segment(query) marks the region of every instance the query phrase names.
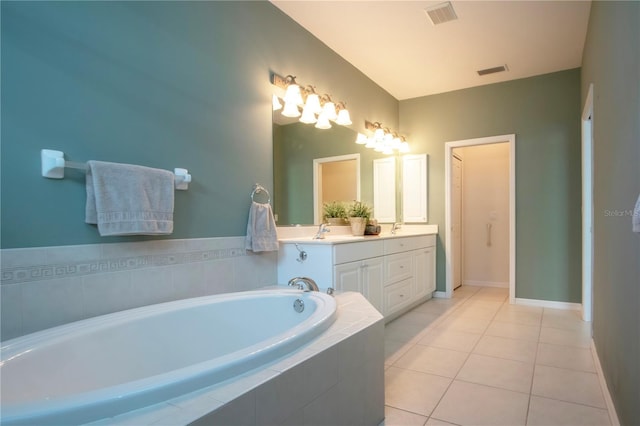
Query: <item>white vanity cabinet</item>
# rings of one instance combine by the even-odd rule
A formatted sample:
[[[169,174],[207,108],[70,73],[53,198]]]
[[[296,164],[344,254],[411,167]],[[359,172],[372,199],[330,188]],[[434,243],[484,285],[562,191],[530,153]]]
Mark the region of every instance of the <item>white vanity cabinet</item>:
[[[363,294],[375,308],[382,312],[388,322],[410,308],[429,298],[435,290],[435,235],[415,235],[413,236],[373,237],[356,240],[345,239],[281,241],[278,257],[278,282],[283,283],[296,276],[306,276],[315,280],[322,291],[329,287],[339,291],[357,291]]]

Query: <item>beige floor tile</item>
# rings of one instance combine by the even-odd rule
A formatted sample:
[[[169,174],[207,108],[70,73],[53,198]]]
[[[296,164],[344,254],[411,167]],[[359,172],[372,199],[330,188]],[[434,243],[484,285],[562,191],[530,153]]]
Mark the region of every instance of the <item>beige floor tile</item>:
[[[601,426],[610,425],[610,421],[607,410],[566,402],[534,396],[531,397],[527,421],[527,426],[547,426],[551,425],[558,426]]]
[[[540,327],[538,326],[519,324],[507,322],[502,322],[493,320],[485,332],[486,335],[526,340],[537,342],[540,334]]]
[[[494,318],[495,321],[499,321],[534,326],[540,326],[542,318],[542,308],[524,307],[516,305],[511,305],[505,304],[498,312]]]
[[[486,319],[482,319],[465,317],[460,316],[458,317],[449,316],[437,325],[442,328],[449,330],[461,331],[473,333],[483,333],[489,325],[490,320]]]
[[[534,368],[533,364],[475,354],[471,354],[456,377],[456,380],[460,380],[519,392],[528,393],[530,392]]]
[[[428,346],[415,345],[393,364],[397,367],[454,378],[468,357],[468,353]]]
[[[385,401],[386,405],[425,416],[429,416],[451,383],[451,379],[440,376],[402,369],[394,367],[390,367],[385,372]]]
[[[461,425],[525,425],[529,396],[526,394],[455,380],[451,385],[434,411],[431,417]]]
[[[582,321],[580,312],[575,310],[562,310],[545,308],[543,313],[542,322],[542,326],[547,327],[558,328],[581,331],[590,329],[591,324],[587,322]]]
[[[539,341],[543,343],[572,346],[585,348],[589,348],[591,340],[590,331],[586,330],[579,331],[566,329],[545,327],[543,326],[541,329],[540,337]]]
[[[600,386],[599,380],[596,374],[560,368],[538,365],[536,365],[533,378],[532,395],[534,395],[601,408],[606,408],[605,403]]]
[[[411,348],[414,344],[390,339],[385,339],[385,364],[392,364]]]
[[[537,342],[493,336],[488,336],[484,335],[480,340],[473,351],[473,353],[525,362],[534,363],[537,348]]]
[[[425,334],[417,343],[421,345],[425,345],[454,350],[466,352],[471,352],[481,337],[482,335],[478,333],[472,333],[460,331],[450,330],[438,327]]]
[[[390,339],[398,341],[407,342],[417,341],[420,336],[425,330],[425,326],[418,325],[408,322],[402,321],[402,317],[401,317],[385,325],[385,340]]]
[[[457,309],[451,313],[450,317],[457,318],[467,318],[471,320],[478,319],[489,320],[493,319],[496,314],[498,307],[495,308],[477,305],[472,305],[465,303]]]
[[[558,367],[595,373],[596,369],[591,349],[567,346],[565,345],[556,345],[545,343],[539,343],[538,347],[538,351],[536,359],[536,364]]]
[[[451,299],[436,299],[432,298],[412,310],[412,312],[433,313],[441,315],[447,313],[455,307],[456,303]]]
[[[426,423],[426,426],[457,426],[453,423],[446,422],[432,417],[430,417]]]
[[[427,420],[427,417],[406,411],[394,408],[389,406],[385,406],[385,420],[378,426],[423,426]]]

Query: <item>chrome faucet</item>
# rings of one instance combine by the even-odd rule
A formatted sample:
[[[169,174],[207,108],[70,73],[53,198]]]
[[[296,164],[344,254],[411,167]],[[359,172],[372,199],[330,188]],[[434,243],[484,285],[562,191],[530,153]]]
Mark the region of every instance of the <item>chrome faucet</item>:
[[[397,230],[401,229],[401,223],[394,223],[392,226],[392,227],[391,231],[390,231],[392,235],[395,235],[397,231]]]
[[[316,235],[312,238],[315,239],[324,239],[325,237],[324,233],[330,232],[330,230],[325,223],[323,223],[319,225],[318,233],[317,231]]]
[[[313,279],[306,277],[294,277],[288,281],[288,286],[296,286],[300,290],[307,292],[312,291],[319,291],[319,287]]]

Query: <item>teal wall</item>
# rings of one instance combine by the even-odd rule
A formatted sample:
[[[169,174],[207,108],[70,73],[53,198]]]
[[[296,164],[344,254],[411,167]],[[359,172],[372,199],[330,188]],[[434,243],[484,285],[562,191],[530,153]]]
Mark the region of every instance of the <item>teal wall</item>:
[[[64,180],[51,180],[40,177],[40,149],[46,148],[64,151],[70,161],[85,161],[90,159],[138,164],[172,170],[175,166],[189,169],[195,179],[187,192],[176,192],[174,233],[168,238],[190,238],[245,235],[251,188],[256,181],[271,189],[272,183],[271,95],[270,72],[296,75],[301,83],[312,84],[349,104],[355,131],[361,131],[365,119],[381,121],[397,129],[399,102],[268,2],[1,2],[1,98],[1,248],[29,247],[145,240],[152,237],[99,237],[96,228],[84,223],[84,174],[71,170]]]
[[[621,425],[640,425],[640,235],[632,233],[632,211],[640,189],[640,2],[592,2],[589,25],[583,57],[582,78],[582,100],[586,101],[589,85],[594,84],[593,138],[594,148],[594,188],[593,339]]]
[[[437,256],[438,290],[445,291],[445,260],[443,247],[446,235],[444,205],[444,142],[508,134],[516,134],[516,297],[581,303],[581,233],[580,108],[580,69],[575,69],[556,73],[402,101],[400,105],[401,131],[415,141],[414,152],[426,152],[429,156],[429,221],[439,225],[439,240]]]

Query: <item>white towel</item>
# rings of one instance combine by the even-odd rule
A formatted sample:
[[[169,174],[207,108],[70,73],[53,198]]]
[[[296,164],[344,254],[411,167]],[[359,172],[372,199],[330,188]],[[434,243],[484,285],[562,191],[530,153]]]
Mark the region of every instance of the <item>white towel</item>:
[[[93,161],[89,161],[86,179],[86,187],[87,197],[85,222],[98,225],[100,236],[131,235],[150,235],[171,234],[173,230],[174,186],[174,174],[169,171],[134,165]]]
[[[635,206],[632,219],[633,228],[633,232],[636,233],[640,233],[640,195],[639,195],[637,200]]]
[[[247,225],[247,233],[245,243],[245,248],[254,252],[271,251],[278,251],[278,246],[277,235],[275,222],[270,203],[260,204],[262,203],[252,202]]]

